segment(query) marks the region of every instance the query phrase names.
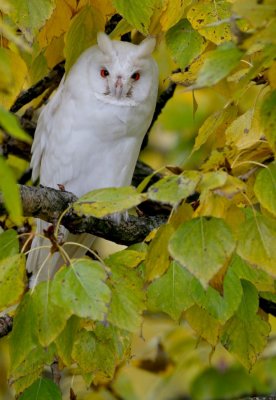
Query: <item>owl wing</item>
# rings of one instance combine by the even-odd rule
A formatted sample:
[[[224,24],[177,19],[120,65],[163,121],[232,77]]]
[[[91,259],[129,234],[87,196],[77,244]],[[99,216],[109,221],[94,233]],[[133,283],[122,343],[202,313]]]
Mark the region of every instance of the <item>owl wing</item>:
[[[41,112],[38,120],[34,139],[31,152],[32,152],[31,166],[32,170],[32,178],[34,182],[40,177],[41,163],[42,157],[46,147],[46,142],[51,138],[54,127],[54,120],[53,116],[61,103],[64,83],[64,77],[54,95],[50,100],[48,104],[43,108]]]

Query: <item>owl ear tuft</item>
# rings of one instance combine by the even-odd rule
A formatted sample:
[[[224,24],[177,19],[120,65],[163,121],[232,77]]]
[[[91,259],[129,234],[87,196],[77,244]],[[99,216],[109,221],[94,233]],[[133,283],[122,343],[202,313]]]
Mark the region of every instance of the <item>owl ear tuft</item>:
[[[138,45],[137,52],[137,57],[140,58],[145,58],[151,55],[156,45],[156,39],[152,37],[149,37],[145,39]]]
[[[97,40],[98,46],[103,53],[109,55],[113,52],[112,42],[108,36],[103,32],[99,32],[97,35]]]

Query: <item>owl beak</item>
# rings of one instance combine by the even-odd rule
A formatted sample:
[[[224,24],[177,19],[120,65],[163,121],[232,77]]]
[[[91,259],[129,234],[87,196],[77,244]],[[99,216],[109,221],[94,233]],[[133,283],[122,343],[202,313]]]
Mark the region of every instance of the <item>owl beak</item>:
[[[115,84],[115,95],[118,99],[121,98],[123,90],[123,86],[122,77],[120,76],[118,76],[116,81]]]

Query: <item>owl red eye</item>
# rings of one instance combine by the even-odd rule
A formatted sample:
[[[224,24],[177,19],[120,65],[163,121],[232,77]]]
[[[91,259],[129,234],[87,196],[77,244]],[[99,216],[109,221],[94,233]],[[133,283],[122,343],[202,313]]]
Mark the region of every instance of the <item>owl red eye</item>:
[[[102,68],[100,71],[100,73],[101,77],[106,78],[109,74],[108,70],[106,68]]]
[[[138,72],[136,72],[132,74],[131,78],[136,81],[138,81],[140,78],[140,73]]]

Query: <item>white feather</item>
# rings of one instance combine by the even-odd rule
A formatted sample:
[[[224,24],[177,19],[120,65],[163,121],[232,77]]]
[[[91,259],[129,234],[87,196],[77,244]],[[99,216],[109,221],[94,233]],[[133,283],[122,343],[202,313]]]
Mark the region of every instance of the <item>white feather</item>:
[[[106,34],[100,33],[98,37],[98,45],[91,47],[82,54],[66,77],[61,82],[56,92],[45,107],[39,118],[32,148],[33,181],[40,177],[40,184],[58,189],[60,183],[67,190],[80,196],[96,188],[125,186],[130,184],[143,138],[151,122],[156,102],[158,86],[158,71],[157,66],[151,55],[155,42],[152,38],[146,39],[138,46],[126,42],[111,41]],[[33,282],[46,279],[53,274],[60,260],[55,257],[50,266],[46,265],[37,277],[38,272],[47,253],[43,251],[32,251],[28,260],[27,269],[34,274]],[[92,244],[94,236],[82,235],[76,239],[79,243],[84,241],[89,248]],[[32,246],[43,245],[49,240],[37,239]],[[38,231],[40,234],[47,224],[38,222]],[[101,69],[109,71],[107,76],[101,76]],[[138,71],[140,80],[133,78]],[[70,252],[70,257],[75,256],[74,252]]]

